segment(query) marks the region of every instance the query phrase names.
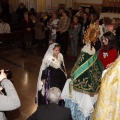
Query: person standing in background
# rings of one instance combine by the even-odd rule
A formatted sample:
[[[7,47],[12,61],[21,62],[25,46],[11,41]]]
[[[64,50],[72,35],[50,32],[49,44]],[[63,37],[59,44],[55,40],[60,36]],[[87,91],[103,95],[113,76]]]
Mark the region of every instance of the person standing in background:
[[[73,23],[71,25],[69,33],[71,41],[72,53],[72,57],[73,61],[75,59],[77,59],[78,43],[80,38],[79,32],[80,33],[81,28],[81,24],[77,22],[79,21],[78,16],[75,15],[73,18]]]
[[[2,11],[2,15],[8,15],[9,13],[9,5],[8,0],[3,0],[2,4],[1,5]]]
[[[61,53],[64,55],[66,55],[68,47],[68,43],[69,33],[70,19],[67,15],[67,11],[62,11],[62,16],[60,20],[59,27],[59,31],[57,37],[58,38],[57,41],[61,46]]]
[[[80,22],[82,27],[81,29],[80,38],[80,48],[83,47],[83,40],[85,32],[87,28],[90,24],[89,17],[88,19],[88,14],[84,12],[83,15],[83,20],[82,18]],[[80,17],[79,18],[80,20]]]
[[[98,56],[102,63],[104,67],[104,69],[105,69],[109,68],[116,59],[117,59],[118,55],[118,51],[116,45],[117,41],[116,43],[115,37],[113,33],[109,31],[109,32],[104,33],[103,36],[103,41],[102,39],[103,43],[103,47],[102,47]]]
[[[22,22],[20,21],[24,19],[24,13],[27,12],[28,12],[28,10],[23,3],[20,3],[20,4],[17,9],[16,12],[19,16],[19,22]]]
[[[56,42],[57,34],[58,30],[59,20],[57,17],[56,13],[54,11],[52,14],[52,18],[49,20],[48,25],[49,28],[51,32],[50,33],[50,37],[49,44],[54,43]]]
[[[10,22],[10,18],[9,9],[9,1],[7,0],[3,0],[1,5],[2,13],[2,17],[4,17],[8,23]]]
[[[21,23],[21,25],[23,29],[24,34],[23,43],[23,48],[24,52],[23,50],[24,54],[22,55],[25,55],[27,49],[31,50],[31,45],[33,37],[33,25],[32,21],[29,17],[28,12],[25,12],[24,14],[24,18]]]

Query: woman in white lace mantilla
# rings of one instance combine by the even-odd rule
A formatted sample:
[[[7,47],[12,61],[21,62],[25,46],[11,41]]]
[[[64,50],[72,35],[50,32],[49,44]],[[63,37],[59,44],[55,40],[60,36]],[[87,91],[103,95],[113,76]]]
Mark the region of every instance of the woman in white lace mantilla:
[[[57,87],[62,91],[63,88],[66,81],[66,75],[64,61],[63,56],[60,52],[60,45],[56,43],[54,43],[50,45],[43,59],[39,74],[37,86],[37,92],[38,104],[48,104],[47,96],[47,92],[49,88],[53,87]]]

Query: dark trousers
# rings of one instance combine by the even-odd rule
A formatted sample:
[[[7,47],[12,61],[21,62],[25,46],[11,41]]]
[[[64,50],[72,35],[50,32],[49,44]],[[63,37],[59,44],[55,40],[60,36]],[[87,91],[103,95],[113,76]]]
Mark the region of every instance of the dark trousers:
[[[61,53],[64,55],[66,55],[68,47],[68,42],[69,32],[67,31],[61,34],[60,33],[59,31],[57,34],[57,44],[58,42],[61,46]]]

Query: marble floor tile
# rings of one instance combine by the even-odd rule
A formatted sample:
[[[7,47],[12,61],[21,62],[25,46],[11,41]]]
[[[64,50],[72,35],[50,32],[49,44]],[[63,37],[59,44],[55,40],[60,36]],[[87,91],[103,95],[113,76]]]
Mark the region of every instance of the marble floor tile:
[[[12,72],[13,73],[13,77],[12,79],[15,87],[17,91],[21,101],[21,107],[18,109],[13,111],[7,112],[8,120],[26,120],[28,116],[29,116],[36,110],[37,106],[35,103],[36,88],[39,71],[42,60],[45,52],[46,52],[47,48],[42,48],[38,51],[34,50],[36,54],[31,54],[29,51],[25,57],[21,57],[21,55],[22,53],[20,48],[14,48],[16,49],[8,50],[4,50],[0,51],[0,68],[5,68],[5,69],[9,68]],[[74,64],[74,62],[70,59],[71,49],[69,45],[68,54],[63,58],[65,59],[65,63],[68,76],[68,78],[69,78],[71,70]]]

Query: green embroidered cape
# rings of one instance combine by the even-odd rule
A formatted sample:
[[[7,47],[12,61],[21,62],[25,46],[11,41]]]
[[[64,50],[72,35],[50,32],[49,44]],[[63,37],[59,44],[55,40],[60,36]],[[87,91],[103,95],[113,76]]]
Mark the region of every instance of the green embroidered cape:
[[[103,65],[102,64],[97,57],[97,56],[96,52],[94,55],[89,55],[88,53],[82,52],[81,52],[79,57],[76,62],[71,72],[71,77],[72,81],[70,82],[70,86],[72,85],[74,90],[79,92],[83,91],[82,92],[92,93],[96,93],[99,89],[101,81],[101,77],[103,69]]]

